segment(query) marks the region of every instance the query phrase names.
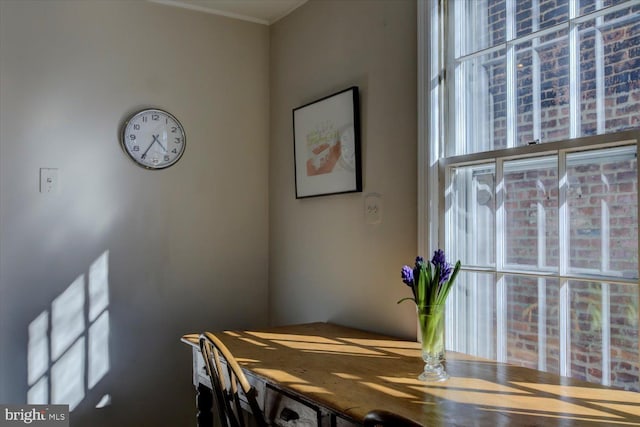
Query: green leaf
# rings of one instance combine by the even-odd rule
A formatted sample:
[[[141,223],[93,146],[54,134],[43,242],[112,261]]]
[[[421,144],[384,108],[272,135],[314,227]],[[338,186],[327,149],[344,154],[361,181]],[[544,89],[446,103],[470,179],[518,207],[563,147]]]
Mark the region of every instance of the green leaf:
[[[425,304],[427,292],[426,286],[427,284],[427,276],[428,272],[427,268],[424,264],[419,267],[419,276],[417,279],[417,304],[421,306]],[[416,280],[415,276],[413,280]]]

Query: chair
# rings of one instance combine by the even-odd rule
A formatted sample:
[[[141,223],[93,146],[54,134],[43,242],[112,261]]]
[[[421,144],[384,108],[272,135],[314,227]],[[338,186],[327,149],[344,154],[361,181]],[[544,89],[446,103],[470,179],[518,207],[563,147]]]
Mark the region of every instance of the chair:
[[[384,410],[371,410],[365,417],[362,424],[366,427],[388,426],[399,427],[423,427],[422,425],[400,415]]]
[[[247,427],[246,415],[250,416],[258,427],[267,426],[263,413],[257,401],[256,390],[248,381],[236,360],[226,346],[213,334],[208,331],[199,336],[199,345],[205,364],[205,368],[210,379],[213,391],[215,402],[222,427]]]

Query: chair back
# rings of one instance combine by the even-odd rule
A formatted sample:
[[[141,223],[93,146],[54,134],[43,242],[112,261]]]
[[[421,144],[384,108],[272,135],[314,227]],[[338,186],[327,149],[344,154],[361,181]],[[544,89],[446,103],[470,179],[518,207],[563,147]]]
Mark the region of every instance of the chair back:
[[[362,424],[366,427],[390,426],[397,427],[423,427],[422,424],[417,423],[412,420],[397,414],[384,410],[371,410],[365,417]]]
[[[218,414],[223,427],[247,427],[249,417],[255,421],[249,425],[267,426],[263,412],[257,401],[255,388],[249,383],[235,358],[224,344],[213,333],[205,332],[199,336],[200,349],[205,363],[205,368],[210,379],[212,387]]]

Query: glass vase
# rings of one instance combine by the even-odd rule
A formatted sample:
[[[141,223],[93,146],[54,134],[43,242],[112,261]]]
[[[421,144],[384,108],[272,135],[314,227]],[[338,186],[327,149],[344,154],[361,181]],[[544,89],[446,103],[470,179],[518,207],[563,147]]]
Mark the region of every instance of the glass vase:
[[[419,375],[418,379],[425,381],[443,381],[449,378],[444,366],[445,358],[444,323],[445,304],[440,305],[429,305],[418,308],[418,320],[420,331],[422,358],[425,363],[423,372]]]

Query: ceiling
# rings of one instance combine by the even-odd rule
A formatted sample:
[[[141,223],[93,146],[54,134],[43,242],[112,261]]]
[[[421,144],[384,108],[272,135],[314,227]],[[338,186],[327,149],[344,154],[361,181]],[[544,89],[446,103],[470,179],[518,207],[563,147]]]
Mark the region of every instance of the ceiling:
[[[306,2],[308,0],[149,0],[151,2],[208,13],[215,14],[266,25],[270,25],[288,14]]]

